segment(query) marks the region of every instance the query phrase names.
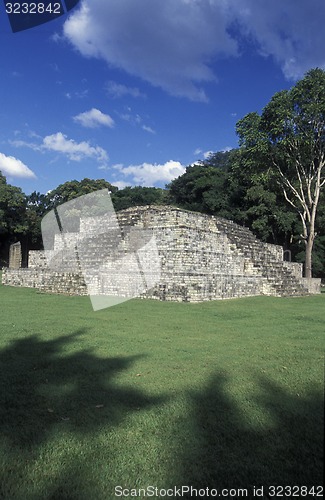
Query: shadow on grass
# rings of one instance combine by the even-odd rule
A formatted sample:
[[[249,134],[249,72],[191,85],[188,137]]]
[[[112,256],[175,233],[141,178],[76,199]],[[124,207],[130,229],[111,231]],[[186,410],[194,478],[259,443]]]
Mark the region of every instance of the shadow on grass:
[[[0,352],[0,443],[10,454],[13,467],[7,466],[3,450],[0,455],[0,498],[12,498],[6,486],[8,474],[20,481],[19,472],[15,471],[15,460],[19,461],[22,454],[33,459],[46,441],[52,439],[62,431],[79,435],[96,432],[102,428],[117,426],[131,413],[162,403],[162,399],[147,396],[141,391],[115,384],[113,378],[122,371],[129,369],[140,356],[99,358],[89,350],[80,350],[80,336],[85,332],[81,330],[73,334],[46,341],[36,336],[16,340]],[[74,341],[77,347],[74,352]],[[63,469],[60,474],[66,474]]]
[[[306,398],[290,394],[273,382],[261,376],[254,377],[261,393],[252,403],[255,407],[254,418],[243,413],[234,400],[228,396],[228,378],[223,374],[216,374],[211,379],[203,393],[192,394],[193,413],[191,417],[192,435],[196,437],[189,444],[187,452],[182,463],[180,474],[183,484],[192,485],[196,488],[248,488],[248,498],[253,498],[253,486],[264,486],[264,496],[259,498],[272,498],[266,494],[268,485],[301,485],[311,486],[323,484],[323,464],[324,418],[323,395],[321,391],[311,390]],[[249,401],[245,401],[245,408],[249,407]]]

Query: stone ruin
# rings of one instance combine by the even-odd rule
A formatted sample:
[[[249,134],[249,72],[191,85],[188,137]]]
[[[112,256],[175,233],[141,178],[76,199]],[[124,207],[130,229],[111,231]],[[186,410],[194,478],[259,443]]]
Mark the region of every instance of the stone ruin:
[[[15,244],[10,245],[9,254],[9,268],[14,269],[20,269],[22,266],[22,254],[21,243],[19,242],[13,243]]]
[[[132,244],[132,236],[135,232],[144,229],[155,236],[160,262],[160,281],[151,289],[139,294],[140,297],[172,301],[194,302],[262,295],[275,296],[299,296],[320,293],[320,279],[308,279],[302,277],[302,264],[283,261],[283,247],[262,242],[256,238],[250,230],[223,218],[183,210],[167,206],[131,207],[116,214],[122,236],[119,244],[112,251],[116,259],[133,251]],[[33,287],[45,292],[73,295],[89,295],[80,266],[72,266],[55,270],[49,267],[44,251],[29,251],[28,268],[17,268],[17,259],[14,266],[3,269],[2,280],[3,285]],[[110,281],[99,274],[93,284],[91,293],[98,295],[123,295],[128,296],[129,290],[118,289],[114,280]],[[95,219],[90,218],[81,219],[79,234],[69,233],[69,237],[73,240],[90,231]],[[58,233],[54,243],[54,251],[62,248],[62,239]],[[95,242],[88,256],[90,262],[98,254]],[[132,271],[127,281],[132,287]],[[105,244],[110,245],[109,235]]]

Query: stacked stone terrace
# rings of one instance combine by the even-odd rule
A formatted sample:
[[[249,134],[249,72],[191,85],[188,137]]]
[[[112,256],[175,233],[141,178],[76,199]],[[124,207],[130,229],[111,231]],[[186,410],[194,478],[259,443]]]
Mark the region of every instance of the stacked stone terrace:
[[[164,300],[194,302],[209,300],[261,295],[286,296],[299,296],[314,293],[320,293],[320,280],[302,278],[302,264],[283,262],[283,248],[261,242],[247,229],[225,219],[182,210],[166,206],[133,207],[116,214],[122,232],[112,239],[112,232],[116,232],[116,226],[103,223],[106,232],[88,239],[87,249],[83,256],[88,268],[92,268],[91,285],[87,288],[78,258],[73,249],[68,252],[64,252],[62,236],[58,235],[55,240],[55,251],[63,247],[61,267],[55,270],[49,268],[43,252],[29,252],[29,269],[6,269],[3,273],[3,283],[7,285],[35,287],[45,292],[62,293],[73,295],[102,295],[131,296],[136,294],[142,297]],[[139,282],[139,262],[136,258],[140,240],[143,245],[147,243],[151,236],[155,236],[159,257],[161,273],[159,282],[152,288],[138,294]],[[91,233],[95,223],[94,218],[81,219],[80,234],[70,233],[68,237],[75,242]],[[119,264],[123,258],[128,259],[127,274],[122,286],[117,277]],[[143,268],[140,272],[150,272],[150,254],[147,262],[142,258]],[[96,272],[99,260],[101,264],[101,273]],[[105,263],[105,258],[110,255],[109,262]]]

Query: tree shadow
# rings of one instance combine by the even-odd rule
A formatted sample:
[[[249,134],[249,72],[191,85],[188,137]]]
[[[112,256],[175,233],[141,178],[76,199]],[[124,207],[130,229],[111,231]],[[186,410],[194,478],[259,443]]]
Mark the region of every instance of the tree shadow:
[[[166,399],[149,396],[139,390],[118,385],[114,382],[114,378],[121,372],[130,368],[141,356],[101,358],[95,355],[91,350],[80,350],[80,344],[74,353],[70,343],[76,342],[86,330],[80,330],[72,334],[46,341],[35,335],[30,337],[16,340],[0,352],[0,443],[9,453],[13,465],[21,452],[26,456],[40,449],[42,444],[51,439],[59,431],[82,435],[95,432],[103,428],[118,426],[130,414],[161,403]],[[7,473],[16,474],[13,470],[4,472],[0,456],[0,498],[13,498],[6,489]],[[63,469],[59,474],[65,476],[67,472]]]
[[[323,395],[320,390],[310,389],[308,397],[293,395],[265,377],[255,375],[255,379],[260,390],[260,395],[251,403],[261,410],[252,423],[249,418],[229,395],[227,388],[229,380],[225,374],[219,373],[212,377],[203,393],[192,394],[193,413],[191,423],[194,439],[189,445],[181,466],[180,475],[182,484],[191,485],[196,488],[214,488],[219,489],[248,488],[248,498],[253,498],[253,487],[264,486],[264,496],[259,498],[271,498],[268,494],[267,487],[271,485],[283,485],[314,486],[323,484],[323,464],[324,418]]]

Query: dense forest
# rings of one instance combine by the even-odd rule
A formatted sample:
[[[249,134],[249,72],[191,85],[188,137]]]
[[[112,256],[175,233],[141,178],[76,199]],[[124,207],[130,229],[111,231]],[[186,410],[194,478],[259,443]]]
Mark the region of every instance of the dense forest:
[[[49,211],[61,204],[84,194],[105,188],[110,191],[115,211],[138,205],[167,204],[190,210],[225,217],[248,227],[263,241],[280,245],[291,251],[292,260],[305,263],[305,275],[325,278],[325,193],[323,188],[325,183],[325,72],[319,69],[312,70],[291,89],[276,93],[261,114],[250,113],[238,122],[236,129],[240,147],[227,152],[216,152],[207,159],[187,167],[185,173],[171,182],[165,189],[139,186],[119,189],[104,179],[96,180],[68,181],[46,194],[35,192],[26,196],[20,188],[8,184],[5,177],[0,173],[0,266],[7,266],[9,244],[21,240],[25,261],[28,250],[42,248],[42,242],[40,225],[42,217]]]

